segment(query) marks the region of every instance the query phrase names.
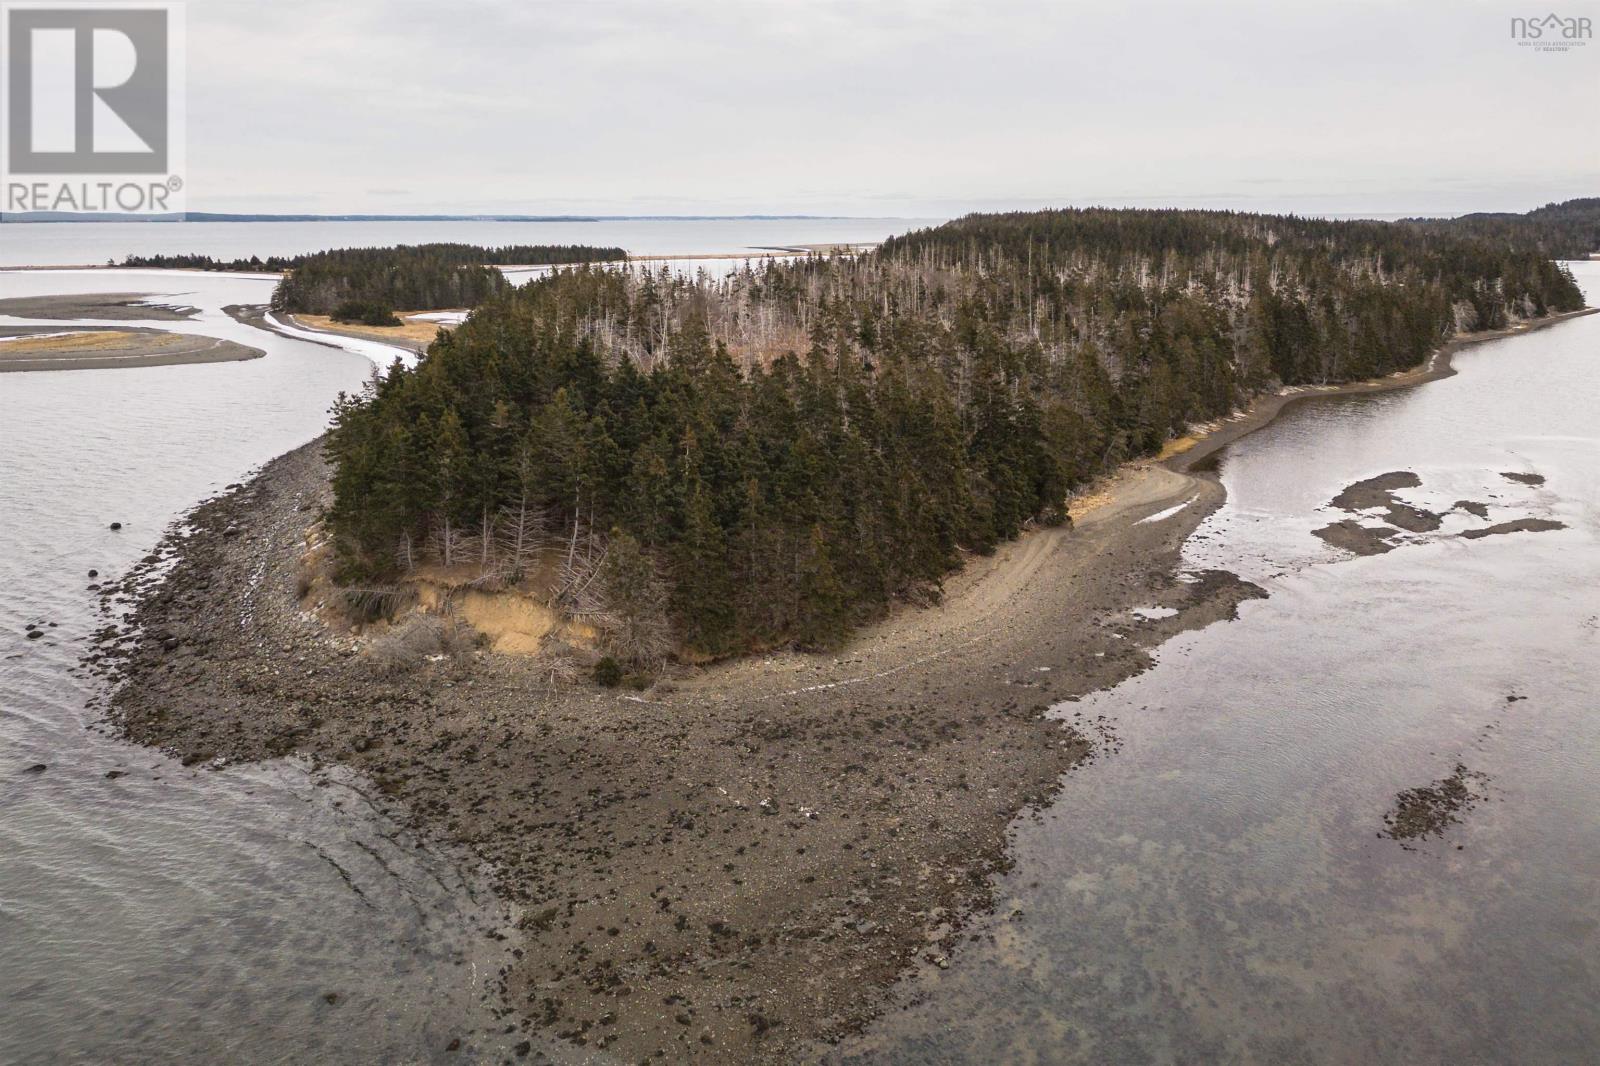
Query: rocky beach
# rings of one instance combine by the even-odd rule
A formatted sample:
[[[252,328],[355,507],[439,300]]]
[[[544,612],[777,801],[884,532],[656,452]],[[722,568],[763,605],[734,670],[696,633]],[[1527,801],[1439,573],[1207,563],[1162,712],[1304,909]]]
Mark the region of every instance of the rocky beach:
[[[1301,399],[1411,386],[1449,372],[1449,350],[1419,371],[1350,387],[1280,393],[1172,448],[1164,459],[1131,464],[1074,503],[1071,527],[1036,529],[954,574],[938,607],[900,609],[832,655],[790,653],[670,671],[644,692],[604,690],[551,675],[548,663],[443,639],[424,662],[400,672],[378,665],[359,640],[328,629],[305,601],[301,565],[327,497],[328,470],[315,441],[270,463],[254,478],[201,505],[138,570],[102,590],[111,617],[90,664],[117,680],[108,713],[129,738],[215,768],[295,753],[354,768],[425,833],[465,847],[492,867],[500,896],[519,907],[521,940],[498,985],[509,1020],[534,1033],[637,1060],[783,1061],[858,1028],[880,1008],[883,991],[910,969],[943,967],[967,917],[987,906],[991,875],[1007,864],[1007,830],[1018,814],[1051,798],[1064,772],[1116,746],[1104,722],[1043,713],[1145,670],[1152,649],[1176,634],[1235,616],[1239,602],[1265,593],[1225,572],[1180,573],[1179,546],[1223,496],[1206,466],[1217,450]],[[1396,475],[1351,487],[1345,505],[1377,506],[1408,480]],[[126,622],[114,621],[118,597],[138,603]]]

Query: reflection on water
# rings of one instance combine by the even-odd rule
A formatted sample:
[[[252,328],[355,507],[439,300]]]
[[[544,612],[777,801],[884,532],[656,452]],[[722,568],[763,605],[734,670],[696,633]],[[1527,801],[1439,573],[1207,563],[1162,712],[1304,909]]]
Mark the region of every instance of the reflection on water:
[[[1271,598],[1242,605],[1240,621],[1184,636],[1161,648],[1156,669],[1068,709],[1113,718],[1122,751],[1070,775],[1056,804],[1015,827],[1016,868],[1001,885],[996,913],[977,921],[948,969],[908,981],[904,1004],[837,1056],[848,1063],[1441,1062],[1526,1064],[1592,1062],[1600,1040],[1600,486],[1600,315],[1462,353],[1459,376],[1408,392],[1306,405],[1228,450],[1220,468],[1230,499],[1185,549],[1193,566],[1228,566],[1265,583]],[[1566,522],[1562,531],[1463,540],[1449,534],[1486,522],[1456,511],[1440,529],[1386,555],[1356,560],[1325,547],[1310,531],[1344,515],[1324,508],[1345,484],[1391,470],[1415,470],[1423,486],[1397,494],[1408,503],[1443,512],[1459,499],[1488,503],[1491,521],[1532,514]],[[1408,851],[1379,834],[1395,793],[1445,777],[1458,762],[1488,777],[1487,799],[1443,835]],[[1575,268],[1592,296],[1600,287],[1600,264]],[[1501,471],[1543,473],[1543,487],[1509,481]]]

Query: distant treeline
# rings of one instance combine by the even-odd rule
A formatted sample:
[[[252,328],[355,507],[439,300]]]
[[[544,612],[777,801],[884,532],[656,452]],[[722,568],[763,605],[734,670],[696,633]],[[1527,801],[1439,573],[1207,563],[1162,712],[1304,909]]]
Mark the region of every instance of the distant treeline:
[[[247,259],[219,260],[207,255],[197,254],[182,254],[168,255],[127,255],[119,266],[126,268],[183,269],[191,270],[235,272],[281,272],[291,268],[301,257],[253,256]]]
[[[349,305],[391,311],[471,307],[512,288],[496,264],[580,263],[626,258],[622,249],[579,246],[512,246],[492,249],[460,244],[430,244],[413,246],[337,249],[298,258],[273,293],[273,307],[282,311],[330,315]]]
[[[580,245],[531,245],[479,246],[456,243],[433,243],[423,245],[344,249],[290,256],[251,257],[222,260],[199,254],[127,256],[120,265],[127,268],[183,269],[234,272],[279,272],[292,269],[308,259],[357,253],[368,253],[425,251],[452,258],[458,262],[508,266],[564,264],[620,261],[626,259],[627,253],[623,248]]]
[[[931,596],[964,551],[987,552],[1031,521],[1059,521],[1071,491],[1130,457],[1150,454],[1191,425],[1229,414],[1256,392],[1281,384],[1338,383],[1413,367],[1449,336],[1581,307],[1582,295],[1568,271],[1548,260],[1538,237],[1501,241],[1429,225],[1334,221],[1218,212],[1090,210],[977,215],[896,238],[864,256],[761,263],[721,280],[592,268],[560,273],[494,296],[411,370],[396,366],[364,395],[340,400],[328,449],[335,468],[331,522],[345,579],[390,578],[427,559],[515,576],[533,544],[573,559],[603,557],[592,578],[572,564],[567,586],[602,591],[598,615],[615,635],[668,631],[679,652],[714,656],[785,644],[829,647],[898,598]],[[650,641],[615,637],[617,654]]]
[[[1575,260],[1587,258],[1593,252],[1600,251],[1600,198],[1586,198],[1548,205],[1525,214],[1499,213],[1475,213],[1451,219],[1406,219],[1406,223],[1441,230],[1455,235],[1487,240],[1505,247],[1531,248],[1552,259]]]
[[[343,309],[362,308],[364,321],[381,321],[394,309],[421,310],[473,306],[510,288],[497,266],[520,265],[576,264],[626,259],[625,249],[576,245],[519,245],[483,247],[453,243],[338,249],[299,256],[219,260],[204,255],[130,256],[122,264],[127,267],[177,268],[218,271],[286,273],[272,297],[275,310],[331,315]]]

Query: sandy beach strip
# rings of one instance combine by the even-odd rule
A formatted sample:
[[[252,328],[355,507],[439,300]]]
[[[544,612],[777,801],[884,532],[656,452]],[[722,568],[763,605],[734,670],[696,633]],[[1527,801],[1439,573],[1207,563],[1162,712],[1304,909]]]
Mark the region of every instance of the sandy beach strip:
[[[412,367],[426,350],[426,345],[418,342],[382,339],[326,330],[312,329],[298,322],[294,316],[285,314],[282,319],[264,305],[228,305],[223,308],[224,312],[240,323],[288,338],[341,350],[368,359],[382,372],[398,359],[404,365]]]
[[[426,318],[431,314],[449,314],[465,312],[414,312],[402,311],[395,314],[404,323],[399,326],[372,326],[337,322],[329,316],[300,313],[284,313],[280,316],[287,324],[309,331],[378,342],[408,349],[418,354],[424,353],[442,328],[451,328],[457,322]]]
[[[263,356],[260,349],[217,338],[147,329],[82,329],[66,331],[20,327],[8,329],[0,325],[0,373],[146,367],[249,360]]]

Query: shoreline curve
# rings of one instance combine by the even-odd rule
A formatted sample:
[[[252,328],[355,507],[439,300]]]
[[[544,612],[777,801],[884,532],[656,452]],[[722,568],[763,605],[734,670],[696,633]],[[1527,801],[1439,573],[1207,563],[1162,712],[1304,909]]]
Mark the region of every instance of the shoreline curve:
[[[312,516],[326,496],[327,466],[315,441],[274,460],[242,487],[201,504],[167,545],[162,565],[134,571],[102,594],[133,596],[135,632],[110,637],[89,664],[121,682],[107,711],[128,738],[216,766],[301,752],[360,771],[420,829],[491,864],[500,896],[521,909],[522,955],[497,985],[528,1031],[577,1036],[631,1059],[679,1052],[690,1038],[706,1063],[782,1062],[862,1025],[881,1009],[897,980],[945,966],[966,918],[992,903],[992,874],[1007,866],[1007,826],[1056,794],[1065,772],[1113,746],[1095,722],[1071,716],[1071,703],[1149,668],[1154,650],[1177,634],[1228,619],[1264,590],[1218,570],[1176,582],[1183,542],[1226,496],[1207,459],[1301,400],[1409,387],[1448,375],[1455,350],[1525,329],[1453,339],[1415,370],[1375,381],[1264,396],[1181,452],[1127,464],[1074,501],[1074,527],[1035,529],[951,574],[939,608],[896,610],[830,655],[784,652],[678,672],[644,694],[549,684],[540,662],[483,652],[390,678],[367,667],[360,643],[326,633],[303,608],[296,579]],[[1140,616],[1150,606],[1172,608],[1167,618]],[[1539,329],[1592,310],[1537,321]]]

